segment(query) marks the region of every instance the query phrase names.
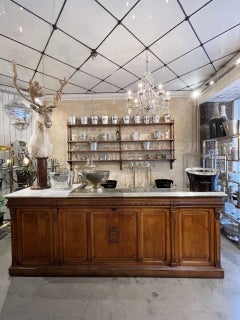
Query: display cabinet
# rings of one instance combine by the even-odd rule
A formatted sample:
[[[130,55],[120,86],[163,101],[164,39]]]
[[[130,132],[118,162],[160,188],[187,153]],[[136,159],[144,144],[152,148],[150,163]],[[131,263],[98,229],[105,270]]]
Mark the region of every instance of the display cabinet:
[[[221,266],[220,235],[219,215],[222,207],[222,195],[203,196],[198,194],[194,198],[189,192],[163,193],[155,197],[142,191],[142,195],[134,196],[129,193],[123,193],[116,196],[99,193],[70,197],[68,193],[59,195],[35,196],[20,191],[15,195],[8,196],[8,205],[11,214],[12,248],[12,261],[9,271],[10,275],[33,276],[88,276],[175,277],[223,278],[224,272]]]
[[[8,209],[6,206],[6,202],[5,195],[12,192],[13,190],[13,168],[12,163],[13,165],[11,147],[2,145],[0,145],[0,238],[6,233],[8,233],[10,224],[8,216]]]
[[[240,186],[239,141],[239,137],[223,137],[203,141],[203,166],[218,169],[220,172],[218,182],[219,189],[226,192],[228,196],[221,214],[221,230],[224,235],[240,248],[240,243],[239,239],[240,235]]]
[[[85,124],[67,124],[68,138],[68,161],[72,170],[73,165],[85,162],[89,159],[95,162],[107,163],[112,162],[119,163],[121,170],[125,163],[144,161],[154,162],[159,161],[168,161],[170,164],[170,168],[172,168],[172,164],[175,159],[174,134],[174,121],[170,122],[165,122],[146,124],[141,123],[137,124],[133,123],[127,124],[120,123],[116,124]]]
[[[7,146],[0,145],[0,189],[2,194],[5,194],[13,191],[13,167],[12,154],[11,147]]]
[[[240,240],[239,242],[240,236],[240,210],[237,205],[237,200],[233,199],[232,201],[228,201],[226,202],[224,207],[224,211],[222,211],[221,218],[220,223],[221,221],[221,229],[223,234],[230,240],[240,249]]]

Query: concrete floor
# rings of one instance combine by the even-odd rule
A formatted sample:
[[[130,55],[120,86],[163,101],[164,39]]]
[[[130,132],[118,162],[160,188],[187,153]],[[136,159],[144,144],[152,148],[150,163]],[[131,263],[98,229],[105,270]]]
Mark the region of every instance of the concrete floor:
[[[225,279],[186,279],[146,278],[88,278],[27,277],[8,277],[8,269],[10,262],[10,235],[0,240],[0,311],[1,309],[0,320],[105,320],[150,320],[160,319],[173,320],[240,320],[240,251],[226,239],[222,237],[222,265],[225,270]]]

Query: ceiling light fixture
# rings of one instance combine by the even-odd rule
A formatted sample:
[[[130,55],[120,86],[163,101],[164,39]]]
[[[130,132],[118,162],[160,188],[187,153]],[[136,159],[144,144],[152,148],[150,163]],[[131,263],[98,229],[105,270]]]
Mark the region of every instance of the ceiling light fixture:
[[[200,95],[200,91],[199,90],[195,90],[194,92],[193,90],[192,96],[194,99],[199,97]]]
[[[240,58],[238,58],[236,62],[236,65],[239,65],[240,63]]]
[[[15,98],[8,103],[9,104],[4,105],[4,110],[11,120],[11,125],[12,125],[17,129],[22,130],[26,128],[30,124],[32,116],[32,110],[26,105],[25,105],[19,97],[13,97]]]
[[[91,55],[92,60],[95,60],[98,54],[97,54],[96,50],[93,49],[91,52],[90,57]]]
[[[143,116],[146,115],[154,116],[152,115],[158,114],[161,116],[166,113],[166,114],[170,114],[170,106],[169,102],[171,98],[169,92],[164,90],[162,84],[159,84],[158,87],[155,87],[153,78],[151,73],[148,69],[148,50],[146,50],[146,70],[143,76],[138,85],[139,89],[137,92],[135,97],[132,96],[132,92],[128,90],[127,103],[127,113],[134,116],[137,115]]]

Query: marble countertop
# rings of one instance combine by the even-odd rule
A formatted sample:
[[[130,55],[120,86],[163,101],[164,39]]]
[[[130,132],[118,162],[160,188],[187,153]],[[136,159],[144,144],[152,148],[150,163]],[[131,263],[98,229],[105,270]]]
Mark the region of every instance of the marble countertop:
[[[79,197],[77,198],[86,197],[145,197],[226,197],[227,195],[223,192],[193,192],[188,189],[164,188],[127,188],[105,189],[96,190],[88,189],[81,189],[81,186],[78,184],[74,184],[72,188],[65,190],[60,189],[56,190],[51,188],[38,190],[32,190],[29,188],[23,189],[6,195],[6,198],[25,198],[23,197],[32,198],[58,198]]]

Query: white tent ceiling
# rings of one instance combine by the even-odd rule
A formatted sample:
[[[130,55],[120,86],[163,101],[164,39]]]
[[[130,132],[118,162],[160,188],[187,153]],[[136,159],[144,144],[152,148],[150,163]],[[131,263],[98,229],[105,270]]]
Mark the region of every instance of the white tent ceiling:
[[[14,58],[18,65],[19,86],[26,90],[28,86],[28,81],[32,78],[39,81],[46,94],[53,94],[59,87],[59,79],[70,78],[69,83],[64,89],[63,93],[76,94],[122,93],[129,90],[136,91],[138,81],[145,71],[146,49],[149,57],[149,68],[155,80],[155,84],[162,83],[166,90],[182,92],[191,91],[199,87],[209,79],[240,52],[240,4],[239,0],[124,0],[14,0],[1,0],[0,5],[0,86],[12,87],[12,71],[11,62]],[[95,59],[91,57],[96,51],[97,55]]]

